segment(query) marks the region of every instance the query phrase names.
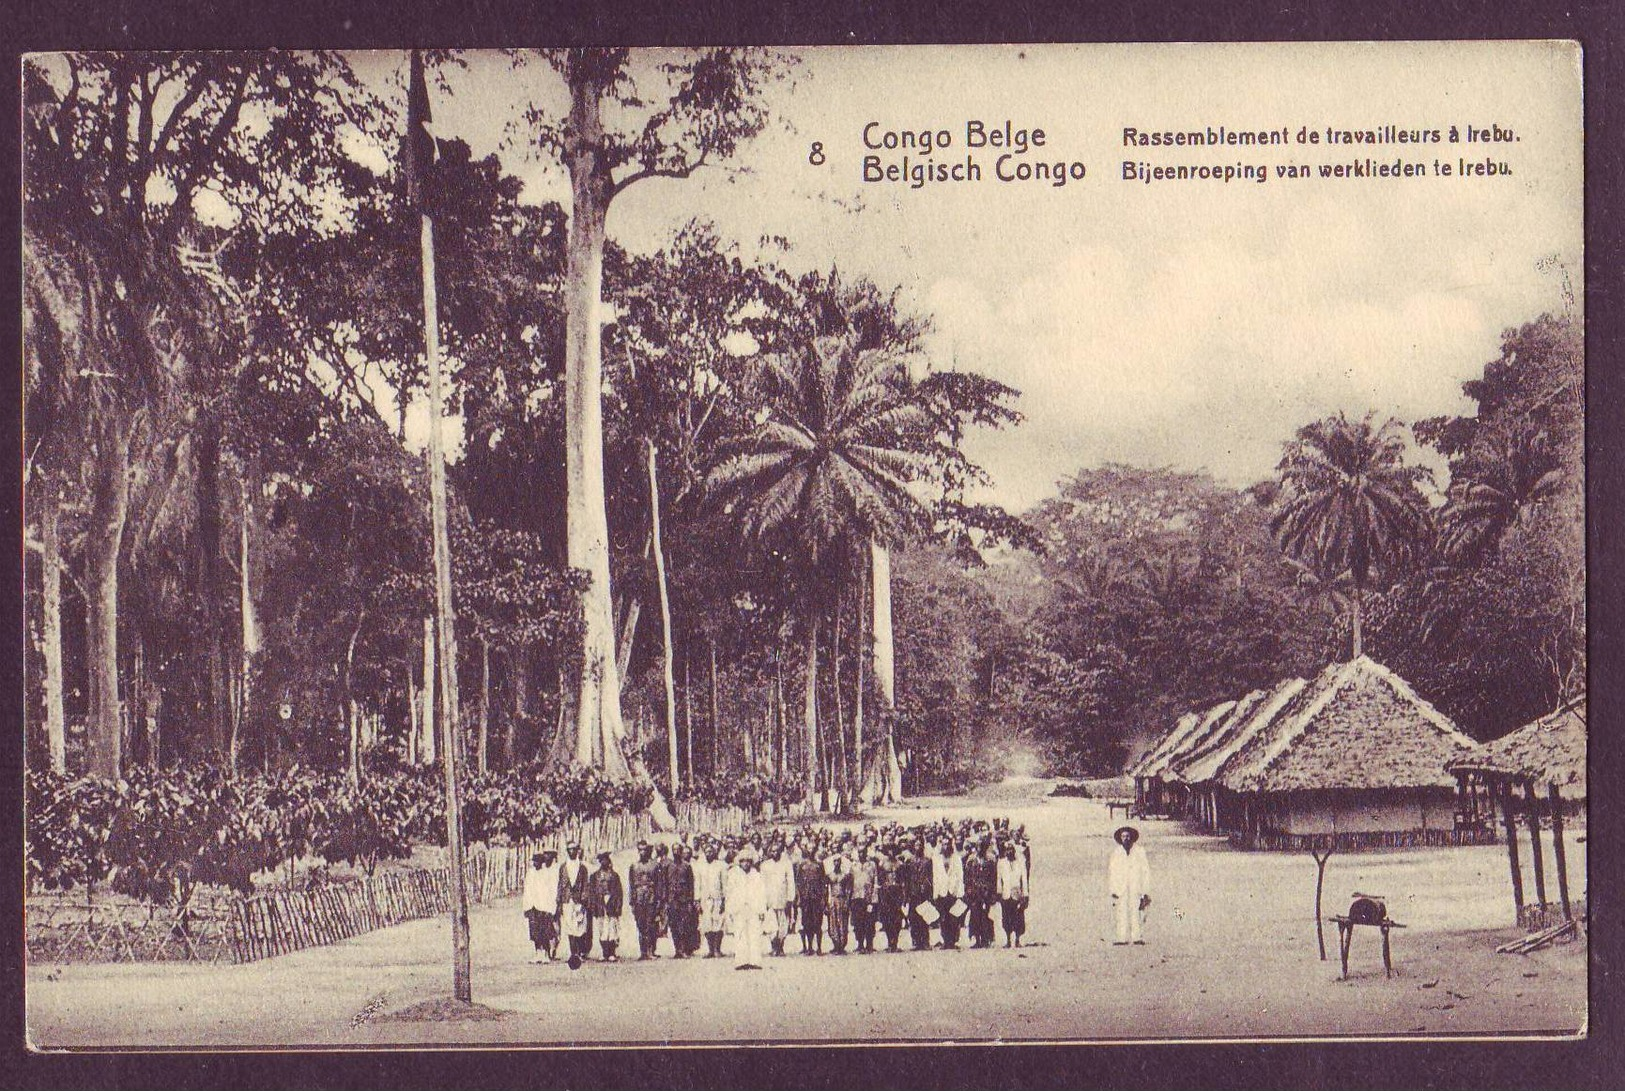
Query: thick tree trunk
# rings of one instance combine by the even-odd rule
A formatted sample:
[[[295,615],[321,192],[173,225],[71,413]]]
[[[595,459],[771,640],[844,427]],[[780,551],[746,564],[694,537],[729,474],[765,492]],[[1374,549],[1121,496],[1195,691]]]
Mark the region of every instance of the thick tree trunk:
[[[89,703],[86,745],[86,768],[88,773],[116,779],[122,771],[122,739],[119,697],[118,602],[119,561],[129,505],[129,463],[130,426],[112,412],[96,440],[94,449],[91,527],[86,539]]]
[[[609,201],[609,165],[602,161],[604,134],[600,112],[601,86],[584,65],[571,63],[567,76],[571,99],[564,140],[564,161],[571,180],[572,203],[567,236],[565,369],[566,383],[567,563],[587,573],[588,584],[581,594],[584,626],[574,757],[583,764],[600,766],[612,775],[627,776],[629,771],[618,744],[624,732],[611,611],[609,544],[603,466],[601,323],[601,287],[606,215]]]
[[[675,794],[680,789],[678,742],[672,632],[669,597],[661,531],[656,446],[652,440],[647,440],[647,462],[651,517],[650,544],[654,558],[662,625],[662,669],[666,700],[665,713],[667,733],[669,770],[671,789]]]
[[[42,614],[44,723],[51,768],[58,774],[66,773],[65,712],[63,669],[61,595],[61,567],[58,501],[50,495],[41,503]]]
[[[803,719],[805,757],[806,799],[809,809],[815,806],[818,783],[819,758],[818,753],[818,719],[817,688],[819,619],[815,609],[808,621],[805,634],[804,661],[805,677]]]
[[[895,731],[895,657],[892,620],[891,565],[889,551],[877,541],[870,542],[874,677],[877,701],[877,712],[884,734],[887,765],[883,798],[889,802],[899,801],[903,796],[901,771],[897,758]]]
[[[888,716],[895,707],[894,660],[891,590],[891,568],[889,551],[877,541],[870,541],[871,563],[873,650],[874,677],[881,713]]]

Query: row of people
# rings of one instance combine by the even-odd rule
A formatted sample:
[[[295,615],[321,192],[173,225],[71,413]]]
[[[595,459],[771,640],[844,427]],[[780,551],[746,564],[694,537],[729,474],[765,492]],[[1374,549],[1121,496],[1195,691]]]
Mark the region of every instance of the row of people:
[[[877,932],[893,952],[905,930],[914,950],[935,946],[956,950],[964,932],[973,948],[996,943],[993,917],[996,909],[1008,946],[1021,946],[1031,885],[1031,851],[1023,828],[967,819],[905,828],[894,823],[841,831],[808,827],[737,837],[684,837],[674,846],[641,844],[624,884],[608,853],[600,853],[598,870],[587,869],[579,845],[569,845],[562,863],[550,849],[535,856],[523,899],[537,962],[551,961],[565,941],[572,966],[589,956],[595,942],[604,961],[618,961],[621,913],[629,908],[637,931],[640,959],[658,958],[658,940],[669,937],[676,958],[703,957],[721,957],[724,932],[732,932],[740,968],[760,965],[762,943],[773,956],[785,956],[788,937],[798,935],[802,955],[822,955],[827,940],[832,954],[875,952]]]

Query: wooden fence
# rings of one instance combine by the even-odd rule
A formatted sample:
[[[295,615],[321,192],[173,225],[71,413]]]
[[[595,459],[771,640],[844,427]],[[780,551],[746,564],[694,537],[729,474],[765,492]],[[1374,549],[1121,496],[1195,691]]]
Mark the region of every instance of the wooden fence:
[[[196,896],[183,921],[178,920],[171,909],[116,896],[93,899],[81,890],[70,894],[30,892],[25,911],[27,957],[30,963],[69,962],[222,961],[234,958],[231,936],[234,929],[235,898]]]
[[[235,961],[246,962],[328,944],[403,922],[449,914],[450,905],[449,867],[391,869],[360,880],[330,883],[314,889],[271,891],[239,900],[231,930],[231,943]],[[572,822],[542,841],[472,850],[464,861],[470,902],[488,902],[521,893],[532,856],[545,848],[561,849],[570,844],[580,844],[589,860],[601,851],[624,848],[653,833],[650,815],[640,812]],[[674,810],[680,831],[725,834],[743,832],[751,818],[742,808],[714,808],[683,802]]]
[[[1335,839],[1336,850],[1345,852],[1397,848],[1435,847],[1492,844],[1496,841],[1495,832],[1469,828],[1447,830],[1374,831],[1354,833],[1293,835],[1272,831],[1246,832],[1229,832],[1229,838],[1233,846],[1246,850],[1281,851],[1306,851],[1325,848]]]

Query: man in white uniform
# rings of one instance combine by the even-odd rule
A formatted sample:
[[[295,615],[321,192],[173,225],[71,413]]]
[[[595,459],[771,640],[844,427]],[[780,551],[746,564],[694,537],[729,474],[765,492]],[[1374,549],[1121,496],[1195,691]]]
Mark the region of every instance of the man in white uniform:
[[[757,870],[754,850],[745,849],[736,860],[737,869],[727,896],[727,905],[734,929],[736,952],[736,970],[762,969],[764,935],[768,910],[767,889],[761,872]]]
[[[1150,905],[1149,886],[1149,869],[1145,851],[1137,845],[1139,834],[1136,828],[1125,826],[1116,830],[1113,836],[1115,846],[1110,854],[1107,878],[1116,931],[1115,945],[1143,944],[1142,932],[1145,912]]]
[[[774,956],[783,956],[785,952],[785,940],[789,932],[796,895],[796,889],[792,862],[784,857],[782,846],[776,841],[769,845],[767,858],[761,862],[760,871],[766,891],[771,951]]]
[[[699,907],[699,929],[703,933],[707,947],[705,958],[720,958],[726,899],[726,879],[727,865],[719,859],[717,845],[713,842],[706,845],[704,858],[694,862],[696,896]]]

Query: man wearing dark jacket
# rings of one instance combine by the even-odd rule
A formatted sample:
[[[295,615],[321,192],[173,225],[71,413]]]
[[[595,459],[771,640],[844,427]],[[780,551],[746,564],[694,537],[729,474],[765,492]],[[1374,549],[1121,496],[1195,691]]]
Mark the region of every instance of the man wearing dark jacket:
[[[933,875],[932,862],[925,852],[923,844],[919,844],[904,853],[903,871],[905,882],[907,922],[910,934],[912,949],[917,950],[929,949],[931,945],[931,922],[921,915],[920,910],[923,905],[932,904],[933,886]]]
[[[859,953],[872,953],[875,927],[876,903],[878,899],[878,871],[876,861],[872,858],[869,845],[865,843],[859,846],[856,862],[853,867],[853,893],[851,905],[851,916],[856,948]]]
[[[823,921],[827,896],[827,888],[823,863],[818,858],[816,846],[809,843],[804,850],[804,854],[795,866],[796,891],[800,921],[800,933],[803,955],[822,954]]]
[[[587,895],[588,908],[592,918],[594,938],[600,947],[602,961],[618,962],[617,949],[620,937],[620,918],[624,910],[624,888],[620,875],[614,870],[610,853],[606,851],[599,854],[600,867],[589,879]]]
[[[674,852],[668,876],[667,918],[676,958],[689,958],[699,949],[698,906],[694,871],[690,859],[690,851],[687,846],[679,845]]]
[[[628,898],[637,929],[641,961],[659,957],[655,950],[659,932],[659,920],[664,908],[665,870],[652,859],[652,847],[647,843],[641,843],[638,848],[638,860],[630,866],[628,878]]]
[[[991,946],[995,938],[990,908],[997,899],[996,863],[988,854],[986,843],[967,849],[964,865],[965,900],[968,905],[970,935],[973,947],[984,948]]]
[[[886,938],[888,952],[899,951],[898,940],[905,914],[909,908],[906,895],[907,879],[903,863],[898,860],[895,848],[888,844],[877,867],[877,886],[876,919]]]
[[[590,883],[590,870],[582,857],[582,848],[578,843],[567,846],[567,860],[561,865],[559,877],[559,897],[561,930],[567,938],[572,968],[576,967],[590,953],[593,935],[587,894]]]

